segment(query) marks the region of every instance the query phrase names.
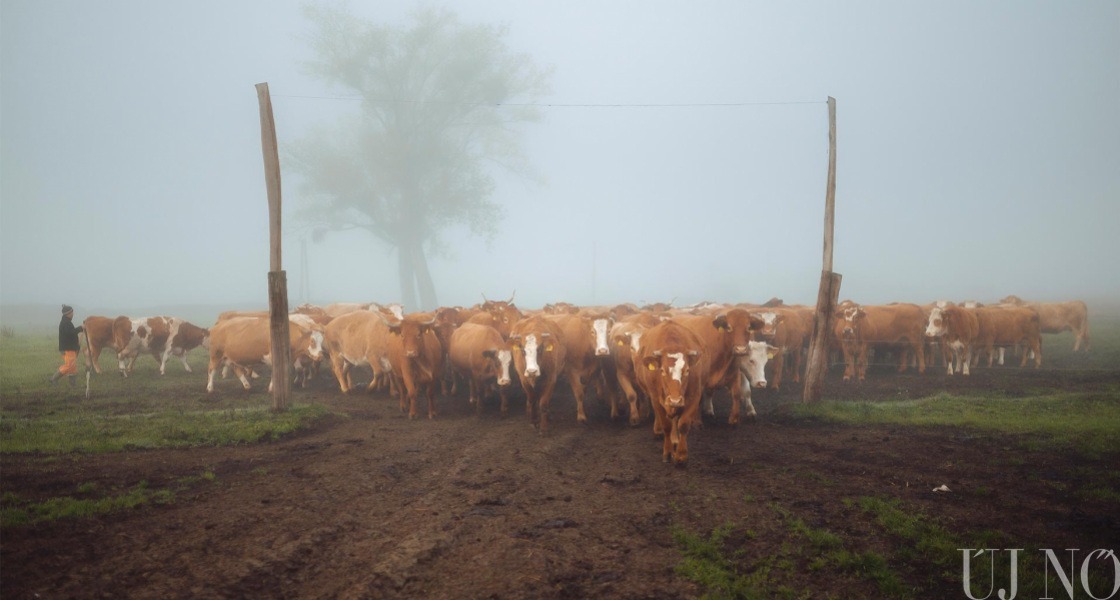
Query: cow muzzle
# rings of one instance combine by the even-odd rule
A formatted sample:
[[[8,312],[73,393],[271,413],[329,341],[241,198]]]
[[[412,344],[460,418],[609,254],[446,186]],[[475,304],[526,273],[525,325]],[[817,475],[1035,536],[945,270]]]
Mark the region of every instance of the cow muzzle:
[[[685,400],[683,396],[666,396],[666,407],[673,409],[682,409],[685,405]]]
[[[764,379],[760,379],[756,381],[755,380],[753,387],[758,388],[766,388],[767,386],[767,381]]]
[[[605,356],[609,355],[609,348],[603,347],[598,347],[595,352],[596,356]]]
[[[509,378],[498,378],[497,382],[499,386],[506,386],[510,385],[511,381]]]
[[[406,352],[406,356],[409,358],[414,358],[418,357],[418,352],[414,350],[411,350]]]
[[[540,375],[540,368],[530,367],[525,369],[525,377],[536,377]]]
[[[733,347],[733,353],[738,356],[740,356],[748,354],[748,346],[744,345],[738,345]]]

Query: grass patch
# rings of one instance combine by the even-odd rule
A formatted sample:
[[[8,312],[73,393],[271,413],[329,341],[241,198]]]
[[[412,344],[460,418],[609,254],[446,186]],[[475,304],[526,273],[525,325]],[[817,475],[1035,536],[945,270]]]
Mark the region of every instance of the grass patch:
[[[145,504],[167,504],[174,500],[174,492],[168,489],[150,489],[146,481],[142,481],[134,487],[120,494],[103,496],[98,498],[78,498],[71,496],[55,497],[39,502],[24,502],[14,495],[5,494],[0,505],[0,527],[33,524],[71,518],[86,518],[118,511],[132,509]],[[84,485],[77,490],[82,496],[90,493],[94,489]]]
[[[706,591],[702,598],[713,599],[759,599],[773,597],[772,591],[768,589],[767,582],[769,567],[763,567],[750,574],[741,574],[736,567],[738,553],[728,556],[724,545],[734,528],[732,524],[726,523],[714,529],[706,538],[675,526],[671,529],[673,539],[685,557],[676,567],[676,573],[703,587]]]
[[[265,406],[184,412],[168,410],[154,413],[123,415],[108,415],[82,410],[38,418],[0,416],[0,430],[4,433],[0,443],[0,452],[33,452],[52,453],[79,452],[100,453],[135,449],[225,445],[275,440],[329,414],[329,409],[320,405],[296,405],[283,413],[274,413]]]
[[[883,556],[873,551],[854,552],[844,547],[843,540],[840,536],[825,529],[811,527],[782,507],[772,506],[782,517],[791,533],[807,541],[810,549],[815,555],[808,565],[810,570],[819,571],[829,567],[875,583],[882,597],[900,598],[908,596],[909,588],[899,574],[894,571]]]
[[[1108,392],[1067,392],[1016,399],[942,394],[923,399],[885,402],[866,401],[848,402],[828,402],[792,406],[793,413],[802,417],[817,418],[845,424],[876,424],[930,426],[962,426],[1024,437],[1023,442],[1053,448],[1069,449],[1090,457],[1120,452],[1120,394]]]
[[[239,383],[224,380],[214,395],[205,393],[208,355],[201,349],[188,354],[193,373],[187,373],[177,359],[169,360],[166,375],[159,375],[157,362],[148,355],[141,355],[130,378],[117,376],[115,356],[112,352],[103,353],[100,363],[106,373],[91,376],[91,398],[85,398],[84,356],[79,359],[81,374],[73,388],[64,380],[52,386],[46,380],[58,365],[57,340],[49,336],[18,336],[0,341],[0,453],[22,453],[113,452],[133,449],[228,445],[274,440],[307,426],[331,413],[323,405],[299,402],[299,391],[293,389],[293,404],[287,412],[273,414],[265,376],[250,393],[242,391]]]

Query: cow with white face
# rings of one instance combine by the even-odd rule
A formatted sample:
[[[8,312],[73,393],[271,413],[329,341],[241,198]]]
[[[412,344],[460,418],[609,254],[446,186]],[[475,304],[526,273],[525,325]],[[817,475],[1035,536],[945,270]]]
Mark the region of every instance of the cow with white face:
[[[512,328],[509,339],[513,346],[514,363],[526,396],[526,412],[530,421],[543,435],[549,431],[549,404],[558,376],[565,370],[566,348],[561,342],[562,333],[557,325],[544,316],[534,316],[518,321]]]
[[[765,342],[751,340],[749,344],[749,351],[743,355],[738,355],[736,359],[741,380],[741,386],[740,402],[745,416],[749,418],[755,417],[757,413],[753,405],[751,389],[755,388],[762,389],[767,387],[765,369],[768,362],[780,353],[780,349]],[[703,402],[704,415],[715,416],[714,406],[712,400],[713,395],[705,395]]]
[[[468,380],[470,393],[470,403],[475,406],[476,414],[481,414],[483,397],[487,386],[491,381],[496,383],[501,403],[500,413],[504,416],[508,411],[507,391],[512,381],[510,370],[512,359],[512,349],[497,330],[489,326],[470,323],[465,323],[450,334],[448,354],[451,366],[460,375]]]

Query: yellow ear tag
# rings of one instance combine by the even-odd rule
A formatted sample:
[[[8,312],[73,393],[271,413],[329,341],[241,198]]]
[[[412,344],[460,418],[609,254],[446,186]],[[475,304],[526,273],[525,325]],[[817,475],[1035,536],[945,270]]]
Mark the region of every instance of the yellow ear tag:
[[[623,340],[618,340],[617,342],[617,346],[621,347],[625,345],[624,344]]]
[[[546,352],[550,352],[553,350],[553,346],[550,344],[546,346],[545,350]]]
[[[514,350],[519,351],[521,350],[521,346],[518,344],[514,344],[513,346]]]
[[[648,369],[651,371],[655,371],[657,370],[655,365],[653,364],[648,364]]]
[[[774,352],[768,352],[767,355],[768,359],[773,359],[776,355],[776,353]]]

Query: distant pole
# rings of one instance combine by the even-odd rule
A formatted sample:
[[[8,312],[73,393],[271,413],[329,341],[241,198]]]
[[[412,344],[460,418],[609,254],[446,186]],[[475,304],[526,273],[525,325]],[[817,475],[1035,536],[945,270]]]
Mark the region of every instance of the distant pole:
[[[274,121],[268,83],[256,84],[260,113],[262,148],[269,212],[270,240],[270,270],[268,274],[268,284],[272,367],[271,386],[273,397],[273,410],[277,412],[287,411],[291,388],[288,369],[291,362],[290,353],[287,287],[286,275],[281,266],[281,179]]]
[[[829,161],[826,191],[823,255],[823,267],[819,286],[814,327],[810,341],[809,356],[803,393],[803,402],[820,402],[822,389],[828,360],[830,335],[829,327],[838,297],[842,275],[832,272],[833,260],[834,214],[836,169],[836,101],[831,95],[828,99],[829,129]]]

